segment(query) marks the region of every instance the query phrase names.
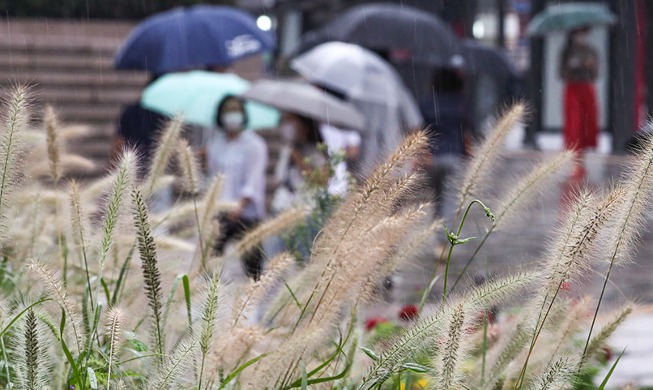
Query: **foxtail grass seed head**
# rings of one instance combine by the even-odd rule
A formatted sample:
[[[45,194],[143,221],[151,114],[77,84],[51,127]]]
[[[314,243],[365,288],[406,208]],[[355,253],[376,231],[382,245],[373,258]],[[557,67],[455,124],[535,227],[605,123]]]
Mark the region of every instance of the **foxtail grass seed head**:
[[[630,261],[635,253],[635,246],[646,221],[645,214],[653,198],[653,138],[650,134],[643,139],[634,159],[628,165],[621,184],[626,190],[622,199],[622,203],[614,218],[610,234],[612,238],[607,247],[607,262],[621,265]],[[653,123],[649,123],[648,127],[653,127]]]
[[[180,139],[178,148],[177,149],[177,159],[180,167],[183,186],[184,190],[193,196],[199,194],[199,183],[200,179],[199,170],[199,164],[196,156],[194,152],[186,139]]]
[[[57,133],[59,129],[58,119],[51,105],[46,106],[45,119],[45,124],[47,139],[47,149],[50,171],[50,175],[54,183],[56,184],[62,176],[60,162],[60,146]]]
[[[21,327],[12,356],[13,366],[16,376],[16,387],[21,389],[34,390],[40,390],[48,387],[50,382],[48,377],[49,353],[45,340],[45,335],[42,328],[33,309],[29,309],[25,315],[24,319],[20,321]]]
[[[23,86],[18,86],[8,95],[3,98],[4,117],[2,129],[0,131],[0,243],[5,239],[8,210],[11,204],[12,194],[15,184],[16,176],[19,169],[19,157],[22,151],[21,146],[22,133],[24,133],[28,122],[28,97],[27,88]]]
[[[175,150],[178,146],[178,140],[183,128],[183,121],[181,117],[175,117],[167,123],[157,143],[157,145],[153,153],[151,162],[143,187],[143,195],[147,198],[153,194],[156,182],[164,173]]]
[[[158,267],[156,249],[149,222],[147,207],[143,198],[139,190],[134,190],[132,194],[134,211],[134,222],[137,229],[137,240],[142,266],[142,272],[145,284],[144,289],[152,314],[152,340],[160,359],[163,359],[165,352],[164,331],[162,318],[163,306],[163,300],[161,282],[161,274]]]
[[[459,208],[461,209],[469,202],[470,198],[476,197],[477,198],[481,197],[482,188],[489,182],[493,172],[499,161],[506,138],[516,125],[522,121],[526,112],[525,106],[519,102],[506,112],[498,122],[481,145],[476,150],[473,158],[470,162],[462,179],[459,192]]]

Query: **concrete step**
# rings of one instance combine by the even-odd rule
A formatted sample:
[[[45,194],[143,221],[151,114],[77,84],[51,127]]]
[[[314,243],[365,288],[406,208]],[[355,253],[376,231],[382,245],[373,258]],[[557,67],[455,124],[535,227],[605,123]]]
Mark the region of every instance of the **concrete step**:
[[[115,90],[100,88],[87,89],[85,88],[42,88],[39,90],[37,85],[35,92],[37,98],[46,102],[58,105],[78,104],[105,105],[118,105],[120,106],[139,99],[140,93],[137,89],[121,89]]]
[[[74,69],[87,70],[91,69],[98,71],[113,68],[113,56],[91,56],[84,52],[72,52],[60,51],[54,52],[30,51],[8,50],[0,45],[0,69],[7,70],[46,69],[52,71],[70,71]]]
[[[57,86],[70,89],[83,87],[88,88],[127,89],[137,89],[146,84],[147,76],[141,72],[117,72],[112,70],[108,70],[101,72],[91,70],[71,72],[54,72],[42,70],[19,69],[14,71],[0,70],[0,84],[19,84],[37,85],[41,87],[50,87]]]

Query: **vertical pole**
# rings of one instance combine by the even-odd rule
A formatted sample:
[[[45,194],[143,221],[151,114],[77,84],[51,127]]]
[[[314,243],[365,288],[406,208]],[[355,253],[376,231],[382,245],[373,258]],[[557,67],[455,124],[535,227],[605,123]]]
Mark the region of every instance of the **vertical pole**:
[[[530,64],[528,73],[525,76],[528,100],[531,110],[531,119],[527,124],[525,128],[524,145],[537,149],[538,147],[536,140],[536,133],[541,130],[543,121],[542,113],[543,101],[543,95],[542,91],[543,85],[543,57],[544,45],[543,38],[539,37],[534,37],[530,39]],[[535,15],[539,12],[544,10],[545,0],[533,0],[531,3],[531,15]]]
[[[649,117],[653,116],[653,2],[649,1],[643,1],[645,9],[645,21],[646,25],[645,36],[645,65],[646,101],[648,115]]]
[[[635,129],[636,79],[635,65],[636,61],[636,33],[637,25],[636,0],[614,0],[610,3],[612,11],[618,16],[618,23],[612,27],[611,41],[609,81],[609,128],[613,135],[613,153],[622,154],[626,152],[626,144],[633,134]]]
[[[497,27],[497,46],[501,48],[505,48],[506,44],[505,37],[505,25],[506,5],[505,0],[496,0],[497,8],[497,22],[498,20]]]

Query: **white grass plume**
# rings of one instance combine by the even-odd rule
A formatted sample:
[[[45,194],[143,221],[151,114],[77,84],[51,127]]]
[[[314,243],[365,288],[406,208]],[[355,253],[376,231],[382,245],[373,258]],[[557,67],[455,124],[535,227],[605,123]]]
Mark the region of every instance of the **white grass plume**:
[[[199,193],[199,184],[200,180],[199,169],[199,164],[194,152],[186,139],[180,139],[179,144],[176,150],[177,152],[177,159],[180,168],[183,187],[185,191],[194,196]]]
[[[645,213],[653,199],[653,137],[648,136],[644,141],[635,159],[631,161],[622,180],[622,186],[627,189],[622,199],[622,206],[617,213],[610,235],[612,239],[606,248],[608,256],[607,262],[619,265],[630,261],[635,252],[635,245],[643,228],[645,220]],[[653,122],[647,125],[653,128]]]
[[[208,292],[203,307],[201,319],[201,332],[199,342],[201,357],[201,361],[199,373],[199,381],[198,388],[202,388],[201,386],[205,367],[206,359],[209,352],[212,341],[215,335],[216,327],[216,322],[218,314],[220,277],[220,270],[215,270],[212,277],[208,282]]]
[[[6,223],[9,207],[11,207],[12,198],[11,196],[19,167],[19,155],[21,152],[21,134],[25,129],[28,119],[28,114],[27,110],[28,102],[28,95],[26,87],[16,87],[9,97],[5,97],[4,101],[4,105],[7,111],[4,115],[3,125],[0,134],[0,242],[4,241],[7,228]]]
[[[461,181],[459,196],[459,211],[469,202],[471,197],[477,197],[480,189],[487,183],[492,174],[494,165],[500,160],[500,155],[507,136],[510,132],[523,118],[525,114],[525,105],[518,103],[512,107],[509,111],[504,114],[495,127],[476,151]]]
[[[102,280],[106,260],[114,241],[119,219],[126,211],[125,202],[126,191],[132,186],[135,179],[137,162],[135,153],[129,149],[125,149],[118,164],[113,180],[102,224],[102,232],[101,239],[98,250],[98,257],[99,261],[98,270],[98,278]],[[95,295],[97,303],[100,293],[100,284],[98,282]]]
[[[302,207],[287,210],[274,218],[262,223],[255,228],[244,235],[234,246],[232,254],[244,254],[252,250],[264,240],[287,230],[304,220],[309,210]]]
[[[163,175],[173,153],[178,144],[177,142],[183,128],[183,121],[181,117],[175,117],[167,123],[157,143],[157,145],[152,155],[151,163],[143,184],[143,195],[147,198],[153,194],[156,181]]]
[[[72,331],[78,352],[82,350],[82,342],[78,319],[77,315],[80,311],[70,300],[68,291],[63,285],[59,276],[46,267],[45,265],[35,260],[31,260],[28,265],[28,270],[33,273],[36,277],[42,281],[42,286],[52,295],[54,299],[61,307],[65,311],[66,317],[66,323]]]
[[[570,382],[573,376],[573,363],[571,362],[569,357],[560,357],[551,365],[538,377],[536,377],[528,388],[540,390],[556,389],[565,388]]]
[[[29,309],[25,315],[18,323],[18,330],[16,333],[17,338],[13,342],[15,345],[14,350],[10,352],[11,359],[8,363],[14,361],[12,365],[15,371],[16,377],[16,381],[14,385],[19,389],[32,390],[40,390],[49,387],[50,382],[48,370],[50,364],[48,345],[42,324],[38,321],[37,317],[33,309]]]
[[[197,345],[197,340],[189,339],[182,342],[171,356],[165,357],[165,363],[160,365],[152,377],[148,382],[146,390],[162,390],[176,388],[175,384],[183,373],[192,365],[192,361]]]
[[[161,274],[158,267],[157,260],[156,246],[152,234],[148,219],[148,210],[140,191],[135,189],[132,193],[134,213],[134,223],[137,229],[137,241],[141,260],[145,294],[147,296],[149,305],[152,311],[152,341],[157,353],[161,359],[165,353],[165,347],[163,323],[162,317],[163,305],[163,300],[161,284]]]
[[[585,353],[580,362],[580,368],[583,368],[584,366],[590,359],[595,357],[600,350],[607,342],[609,338],[615,331],[628,317],[634,309],[633,304],[627,304],[603,326],[599,332],[591,338]]]
[[[107,390],[109,390],[111,386],[111,375],[115,360],[115,359],[119,352],[119,347],[120,337],[124,321],[124,313],[119,307],[112,307],[108,313],[108,318],[106,326],[106,334],[108,335],[109,343],[107,371]]]
[[[507,185],[511,189],[497,204],[492,210],[495,216],[494,225],[498,226],[507,223],[511,216],[519,215],[520,211],[527,207],[533,200],[535,195],[541,191],[545,186],[549,185],[556,174],[560,172],[562,168],[569,165],[574,160],[574,153],[570,151],[558,153],[551,157],[546,159],[532,169],[529,173],[525,175],[516,183]]]
[[[56,115],[52,106],[48,105],[47,104],[45,112],[45,120],[44,118],[47,138],[47,152],[51,178],[56,185],[61,177],[62,175],[60,161],[61,160],[60,145],[57,133],[60,126]]]
[[[379,359],[370,367],[360,389],[369,389],[380,383],[384,382],[397,368],[425,345],[433,345],[432,341],[441,334],[446,323],[445,319],[451,316],[453,312],[450,305],[431,314],[427,314],[421,317],[416,323],[397,339],[393,345],[381,354]],[[490,307],[509,297],[538,280],[540,276],[536,273],[519,273],[498,280],[489,282],[473,290],[462,298],[460,302],[464,303],[466,310],[477,310]]]
[[[454,307],[449,323],[448,331],[444,338],[444,347],[439,350],[440,353],[435,362],[435,369],[438,374],[437,376],[438,388],[447,389],[460,387],[464,376],[461,371],[461,367],[462,361],[465,357],[465,345],[469,346],[469,337],[464,336],[465,328],[469,324],[466,318],[466,312],[464,303],[458,303]],[[465,343],[463,339],[468,339]]]

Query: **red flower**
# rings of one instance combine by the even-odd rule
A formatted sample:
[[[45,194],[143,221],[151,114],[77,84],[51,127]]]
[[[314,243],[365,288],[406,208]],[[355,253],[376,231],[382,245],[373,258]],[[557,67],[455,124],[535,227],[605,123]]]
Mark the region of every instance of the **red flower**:
[[[400,319],[408,321],[416,319],[418,315],[419,310],[417,306],[411,304],[407,304],[401,307],[398,315]]]
[[[571,289],[571,283],[566,281],[562,283],[560,289],[564,291],[570,291]]]
[[[379,324],[387,322],[386,318],[380,317],[372,317],[367,320],[365,324],[365,330],[367,331],[371,331]]]

